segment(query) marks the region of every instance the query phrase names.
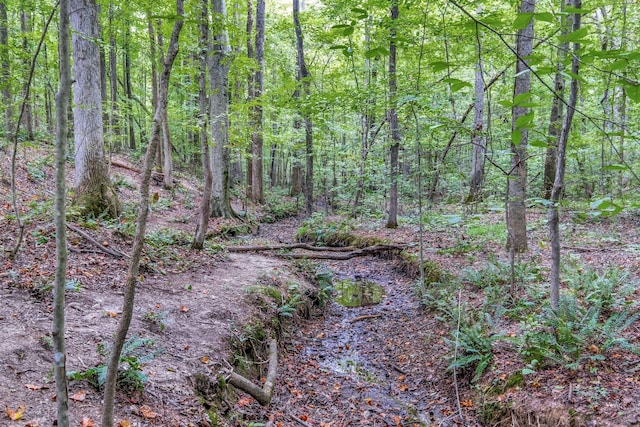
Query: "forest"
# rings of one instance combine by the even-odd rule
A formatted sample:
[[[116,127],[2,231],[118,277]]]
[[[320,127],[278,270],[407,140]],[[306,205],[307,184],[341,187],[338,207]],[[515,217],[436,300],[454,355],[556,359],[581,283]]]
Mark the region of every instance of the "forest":
[[[0,137],[2,296],[0,339],[2,426],[299,426],[523,426],[636,425],[640,423],[640,309],[638,225],[640,78],[640,11],[637,2],[560,1],[279,0],[0,0]]]

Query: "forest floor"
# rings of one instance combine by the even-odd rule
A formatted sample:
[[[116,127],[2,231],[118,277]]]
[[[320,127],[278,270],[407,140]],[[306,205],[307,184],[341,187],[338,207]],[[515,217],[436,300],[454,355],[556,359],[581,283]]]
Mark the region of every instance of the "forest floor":
[[[452,336],[450,324],[417,291],[415,274],[409,274],[396,256],[372,256],[319,263],[319,268],[331,271],[335,281],[371,281],[383,288],[384,298],[380,303],[350,309],[333,302],[308,310],[305,316],[276,316],[291,291],[306,295],[317,291],[301,272],[301,265],[282,258],[280,252],[230,253],[223,246],[293,242],[301,217],[262,225],[250,235],[224,240],[215,236],[201,253],[190,250],[200,195],[198,187],[182,176],[176,189],[168,191],[154,183],[150,220],[131,333],[130,363],[141,362],[141,371],[130,367],[130,380],[140,373],[145,375],[144,389],[119,392],[115,415],[120,426],[212,426],[216,374],[229,365],[248,364],[261,357],[261,327],[272,324],[279,337],[279,368],[272,404],[264,408],[242,392],[216,400],[225,417],[218,425],[248,426],[307,427],[462,425],[639,425],[640,378],[638,357],[626,350],[591,347],[576,367],[557,364],[520,377],[526,365],[504,341],[495,341],[492,360],[480,381],[471,383],[472,372],[449,370]],[[15,260],[6,256],[16,245],[17,227],[10,194],[10,153],[2,152],[0,176],[3,198],[0,208],[0,245],[4,251],[0,276],[0,404],[5,407],[0,426],[42,427],[55,425],[55,389],[52,376],[52,289],[55,267],[55,231],[53,223],[53,148],[20,150],[17,171],[18,204],[25,227],[24,240]],[[99,425],[101,393],[83,373],[106,362],[99,350],[110,341],[119,319],[128,258],[116,254],[128,252],[131,245],[132,212],[119,221],[70,219],[67,294],[67,370],[80,372],[69,385],[72,426]],[[486,265],[504,260],[502,213],[483,212],[481,230],[472,222],[434,212],[434,220],[422,232],[426,257],[449,278],[469,277],[469,271],[487,273]],[[634,290],[624,298],[631,308],[640,301],[637,283],[640,263],[638,218],[629,212],[612,219],[591,219],[565,214],[563,255],[585,267],[617,266],[628,270]],[[534,210],[530,218],[530,252],[518,259],[544,281],[549,269],[545,215]],[[361,220],[351,233],[407,245],[417,253],[418,225],[404,222],[397,230],[384,229],[379,220]],[[121,202],[135,213],[138,176],[133,170],[114,167],[112,172]],[[481,307],[488,290],[461,279],[455,291],[459,307]],[[639,344],[640,322],[636,318],[624,331],[624,339]],[[234,224],[217,220],[209,226],[220,235]],[[260,290],[275,287],[283,299],[277,304]],[[514,336],[523,332],[516,322],[501,327]],[[521,282],[518,292],[525,293],[528,285]],[[257,360],[257,371],[266,367]]]

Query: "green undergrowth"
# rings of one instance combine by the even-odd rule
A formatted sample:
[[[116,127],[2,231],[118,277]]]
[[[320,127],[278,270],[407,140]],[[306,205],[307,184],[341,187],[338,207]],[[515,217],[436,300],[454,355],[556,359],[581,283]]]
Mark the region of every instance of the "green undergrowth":
[[[374,245],[384,243],[383,240],[375,237],[361,236],[355,233],[356,227],[353,221],[344,219],[336,220],[328,220],[322,213],[316,213],[304,221],[297,231],[295,237],[296,241],[301,242],[316,244],[320,246],[346,247],[351,246],[360,248]]]
[[[562,275],[564,282],[558,311],[551,310],[549,303],[549,289],[537,260],[516,262],[512,271],[510,264],[497,260],[486,262],[481,268],[464,270],[456,280],[436,281],[418,286],[418,294],[424,307],[436,313],[439,320],[449,327],[450,332],[445,341],[449,348],[449,370],[456,370],[463,383],[491,385],[482,390],[503,390],[534,381],[539,371],[551,368],[595,374],[613,362],[612,356],[621,352],[640,354],[638,343],[628,340],[626,332],[639,317],[638,304],[630,298],[638,285],[630,279],[627,271],[614,267],[594,268],[574,259],[566,259]],[[510,353],[519,363],[513,364],[510,372],[502,372],[493,365],[498,346],[500,351]],[[511,291],[512,274],[515,279],[516,289]]]

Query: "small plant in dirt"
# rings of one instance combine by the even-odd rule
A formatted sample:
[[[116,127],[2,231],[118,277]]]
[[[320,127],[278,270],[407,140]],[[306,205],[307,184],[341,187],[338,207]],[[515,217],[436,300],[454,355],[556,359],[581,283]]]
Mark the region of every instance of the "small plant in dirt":
[[[265,211],[259,221],[263,223],[273,223],[277,221],[297,215],[299,206],[295,198],[287,197],[287,195],[282,192],[275,191],[267,196],[265,207],[264,206]]]
[[[483,315],[473,310],[469,310],[467,307],[461,306],[461,313],[459,313],[459,326],[453,333],[453,337],[445,340],[452,354],[450,358],[449,369],[461,369],[463,377],[471,373],[473,374],[470,381],[474,383],[478,381],[493,361],[493,343],[503,338],[496,327],[494,319],[487,312]]]
[[[327,222],[325,216],[316,212],[310,218],[306,219],[298,229],[295,236],[297,241],[313,243],[320,245],[333,246],[349,246],[354,242],[354,237],[351,233],[355,228],[352,222],[344,220],[339,222],[329,221]]]
[[[332,298],[332,293],[334,288],[333,283],[333,272],[327,268],[321,267],[316,263],[307,259],[294,260],[293,266],[297,272],[301,273],[309,282],[314,284],[318,291],[316,296],[310,295],[313,303],[319,307],[324,307]]]
[[[463,282],[471,283],[480,288],[485,288],[491,286],[503,286],[511,283],[511,265],[507,262],[494,259],[485,262],[482,268],[468,268],[463,270],[460,277]],[[534,261],[530,262],[516,262],[514,265],[514,278],[517,283],[528,283],[537,282],[542,280],[542,273],[541,268]]]
[[[155,326],[163,333],[166,328],[167,320],[169,312],[168,310],[162,311],[156,311],[152,310],[147,312],[144,316],[144,320],[151,324]]]
[[[157,230],[147,233],[144,240],[151,246],[157,248],[168,246],[180,245],[182,246],[190,244],[190,236],[178,230],[170,228],[162,228]]]
[[[161,349],[154,349],[155,344],[152,340],[135,336],[133,336],[125,342],[121,354],[118,375],[117,387],[124,392],[131,393],[144,390],[144,384],[147,380],[147,377],[142,370],[144,365],[153,360],[161,353]],[[94,387],[99,390],[103,388],[106,380],[107,366],[106,362],[97,366],[81,371],[73,371],[66,373],[70,380],[86,380]],[[103,360],[107,361],[110,353],[110,346],[106,344],[99,344],[97,350]]]

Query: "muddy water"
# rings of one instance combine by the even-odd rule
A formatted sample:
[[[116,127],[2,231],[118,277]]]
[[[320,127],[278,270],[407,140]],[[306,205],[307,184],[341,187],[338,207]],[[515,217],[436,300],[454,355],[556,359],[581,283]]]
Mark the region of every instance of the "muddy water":
[[[451,411],[450,401],[436,381],[436,365],[433,344],[428,335],[434,323],[420,309],[410,280],[397,274],[389,261],[372,258],[364,258],[353,262],[329,265],[341,290],[338,295],[343,305],[332,302],[321,318],[313,319],[293,338],[293,347],[283,362],[282,381],[277,392],[276,404],[289,408],[292,414],[315,425],[338,427],[356,425],[407,425],[412,426],[449,425],[446,415]],[[354,283],[365,283],[367,287],[354,292]],[[365,304],[353,304],[354,293],[361,303],[364,295]],[[371,297],[379,299],[378,303],[372,303]],[[347,307],[350,305],[365,305],[360,307]]]

